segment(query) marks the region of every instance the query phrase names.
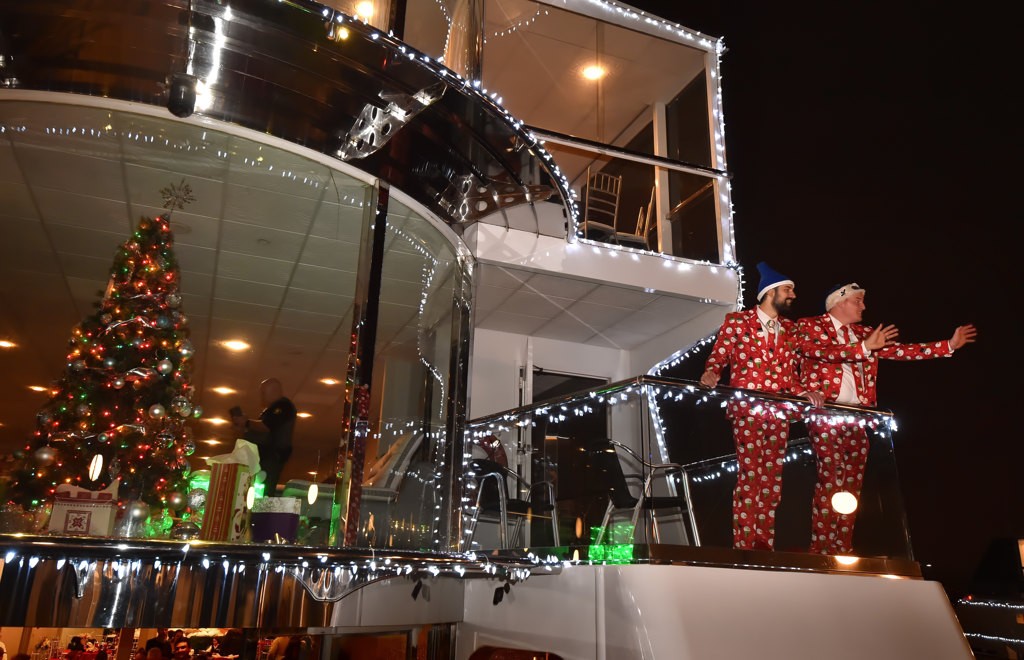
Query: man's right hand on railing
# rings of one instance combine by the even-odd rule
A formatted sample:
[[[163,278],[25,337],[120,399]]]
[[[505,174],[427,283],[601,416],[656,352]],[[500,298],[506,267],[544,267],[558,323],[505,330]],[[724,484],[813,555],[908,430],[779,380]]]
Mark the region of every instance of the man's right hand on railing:
[[[716,387],[720,378],[720,374],[717,374],[711,369],[706,370],[700,378],[700,384],[705,387],[712,388]]]

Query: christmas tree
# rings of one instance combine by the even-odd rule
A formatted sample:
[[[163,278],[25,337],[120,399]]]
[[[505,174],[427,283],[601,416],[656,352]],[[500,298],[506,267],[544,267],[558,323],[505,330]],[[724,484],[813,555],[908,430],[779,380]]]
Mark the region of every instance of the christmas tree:
[[[56,487],[63,482],[97,491],[120,479],[119,498],[122,503],[139,499],[152,506],[179,508],[189,469],[187,458],[195,449],[188,420],[201,416],[201,409],[192,403],[191,366],[194,349],[189,338],[188,320],[180,308],[179,277],[169,213],[155,218],[142,217],[133,235],[117,249],[106,290],[96,311],[72,330],[64,374],[51,390],[51,397],[37,415],[37,428],[27,447],[24,465],[16,472],[8,498],[30,511],[52,501]],[[167,209],[181,208],[193,199],[188,185],[184,182],[163,190]]]

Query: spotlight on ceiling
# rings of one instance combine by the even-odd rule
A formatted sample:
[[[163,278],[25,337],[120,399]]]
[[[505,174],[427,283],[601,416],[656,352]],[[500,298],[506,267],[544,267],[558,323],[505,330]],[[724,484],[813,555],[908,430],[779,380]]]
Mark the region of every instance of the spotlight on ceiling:
[[[201,421],[218,426],[223,425],[228,423],[228,420],[219,417],[204,417]]]
[[[223,347],[234,352],[240,352],[248,350],[251,348],[250,344],[242,340],[236,339],[228,340],[220,342]]]
[[[582,70],[582,76],[588,80],[596,81],[602,78],[607,74],[607,70],[600,65],[596,64],[586,65]]]
[[[8,349],[15,348],[17,344],[8,340],[0,340],[0,348],[4,349]]]
[[[212,391],[218,394],[223,395],[229,395],[234,394],[238,391],[229,387],[221,386],[212,388]]]
[[[307,412],[299,412],[298,411],[297,416],[301,418],[309,418],[313,416],[311,413]]]
[[[323,378],[318,381],[325,385],[332,386],[340,384],[341,381],[333,378]]]
[[[368,0],[364,0],[357,3],[355,10],[356,16],[364,20],[365,21],[370,19],[374,13],[374,3]]]

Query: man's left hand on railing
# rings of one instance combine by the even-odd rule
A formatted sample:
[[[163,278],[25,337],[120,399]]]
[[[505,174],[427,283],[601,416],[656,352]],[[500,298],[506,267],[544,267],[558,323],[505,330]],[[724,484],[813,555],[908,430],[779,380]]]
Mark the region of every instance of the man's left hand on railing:
[[[705,387],[712,388],[716,387],[720,379],[720,375],[715,373],[712,369],[708,369],[701,375],[700,384]]]
[[[805,398],[812,403],[814,407],[820,407],[824,405],[825,399],[824,395],[818,391],[808,391],[800,395]]]

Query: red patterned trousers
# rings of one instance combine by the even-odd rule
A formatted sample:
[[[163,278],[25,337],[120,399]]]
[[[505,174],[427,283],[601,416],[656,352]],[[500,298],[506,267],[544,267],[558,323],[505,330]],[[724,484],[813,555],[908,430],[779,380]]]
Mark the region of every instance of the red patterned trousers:
[[[733,497],[733,546],[738,549],[772,550],[774,545],[775,515],[781,498],[782,474],[789,432],[789,422],[785,411],[770,404],[738,400],[730,402],[728,410],[732,422],[737,460],[737,480]]]
[[[853,530],[857,512],[842,514],[833,511],[831,503],[832,494],[844,489],[854,495],[859,501],[862,488],[869,447],[869,440],[865,429],[856,423],[842,422],[834,424],[822,419],[808,420],[807,425],[817,462],[817,480],[812,501],[812,523],[810,552],[824,554],[852,554]]]

